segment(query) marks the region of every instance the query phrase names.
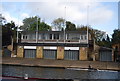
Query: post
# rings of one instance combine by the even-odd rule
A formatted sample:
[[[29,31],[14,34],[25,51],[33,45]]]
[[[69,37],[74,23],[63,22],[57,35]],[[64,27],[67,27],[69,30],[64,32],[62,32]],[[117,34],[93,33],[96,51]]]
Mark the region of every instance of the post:
[[[81,36],[81,35],[79,35],[79,42],[80,44]]]
[[[64,44],[66,40],[65,32],[66,24],[66,5],[65,8],[65,21],[64,25],[65,23],[64,28]]]
[[[18,43],[18,37],[19,39],[18,35],[18,31],[19,23],[19,18],[20,12],[19,14],[20,10],[19,8],[18,11],[18,26],[16,31],[17,33],[17,38],[16,42]]]
[[[36,43],[38,43],[38,19],[37,17],[37,21],[36,32]]]
[[[17,43],[18,43],[18,27],[17,27]],[[19,25],[18,25],[19,26]]]
[[[87,7],[87,45],[89,41],[89,31],[88,33],[89,29],[88,30],[89,23],[89,4]]]

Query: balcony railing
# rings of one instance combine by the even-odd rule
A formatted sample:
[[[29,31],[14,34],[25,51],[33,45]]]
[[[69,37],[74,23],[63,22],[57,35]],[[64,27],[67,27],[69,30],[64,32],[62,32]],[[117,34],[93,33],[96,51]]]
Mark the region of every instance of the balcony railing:
[[[86,45],[87,41],[88,40],[59,40],[55,39],[57,40],[38,40],[38,43],[85,43]],[[21,43],[36,43],[36,40],[29,40],[23,39],[22,38]]]

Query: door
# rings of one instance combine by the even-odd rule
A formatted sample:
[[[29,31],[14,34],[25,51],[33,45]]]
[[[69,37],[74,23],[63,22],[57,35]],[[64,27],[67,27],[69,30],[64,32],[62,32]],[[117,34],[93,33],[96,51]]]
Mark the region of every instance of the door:
[[[46,59],[56,59],[57,57],[57,50],[45,49],[43,51],[43,58]]]
[[[67,60],[79,60],[79,50],[65,50],[64,59]]]
[[[36,58],[36,49],[25,49],[24,52],[24,58]]]
[[[112,61],[112,51],[100,51],[100,61]]]

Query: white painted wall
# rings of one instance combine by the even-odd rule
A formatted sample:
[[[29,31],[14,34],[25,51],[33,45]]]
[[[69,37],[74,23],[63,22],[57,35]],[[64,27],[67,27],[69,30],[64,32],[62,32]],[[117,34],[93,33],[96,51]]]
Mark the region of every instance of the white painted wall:
[[[79,47],[66,47],[63,49],[68,50],[79,50]]]
[[[57,47],[53,46],[52,47],[50,46],[44,46],[43,49],[57,49]]]
[[[36,49],[36,46],[24,46],[24,49]]]

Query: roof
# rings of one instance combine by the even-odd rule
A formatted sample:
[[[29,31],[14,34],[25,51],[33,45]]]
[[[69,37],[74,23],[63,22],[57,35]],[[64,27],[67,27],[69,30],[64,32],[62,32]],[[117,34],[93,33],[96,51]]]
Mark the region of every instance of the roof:
[[[104,47],[100,47],[100,51],[112,51],[113,49],[112,48]]]

